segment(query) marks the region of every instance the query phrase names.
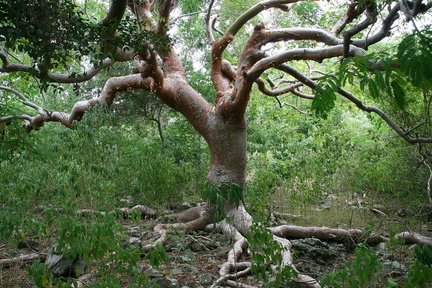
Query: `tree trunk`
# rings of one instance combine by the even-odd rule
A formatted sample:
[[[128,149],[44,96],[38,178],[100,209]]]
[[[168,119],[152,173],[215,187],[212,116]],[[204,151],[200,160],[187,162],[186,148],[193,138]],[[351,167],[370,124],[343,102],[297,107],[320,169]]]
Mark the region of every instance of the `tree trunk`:
[[[215,113],[209,117],[208,122],[211,132],[209,136],[206,140],[210,148],[211,160],[209,172],[207,178],[213,185],[218,186],[225,184],[236,184],[243,188],[245,183],[246,175],[247,153],[247,124],[245,116],[239,121],[233,121],[228,119],[221,113],[219,114]],[[243,203],[237,205],[233,199],[228,199],[224,208],[227,220],[244,235],[252,224],[252,217],[245,209]]]
[[[217,186],[220,184],[231,184],[235,183],[241,187],[244,187],[246,175],[247,151],[246,149],[247,143],[247,126],[245,117],[242,118],[240,122],[235,121],[230,121],[224,117],[222,113],[217,113],[210,116],[207,121],[211,131],[206,139],[210,150],[211,160],[209,173],[207,179],[213,184]]]

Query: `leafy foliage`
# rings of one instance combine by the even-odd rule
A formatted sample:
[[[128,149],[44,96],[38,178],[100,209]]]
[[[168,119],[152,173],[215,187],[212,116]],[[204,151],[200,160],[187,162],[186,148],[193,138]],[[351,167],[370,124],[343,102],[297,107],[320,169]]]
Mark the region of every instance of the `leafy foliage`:
[[[142,251],[120,247],[122,232],[112,216],[101,214],[89,219],[78,219],[74,213],[77,208],[91,208],[107,212],[118,206],[121,199],[131,197],[133,201],[163,207],[180,202],[185,198],[199,198],[202,190],[206,200],[216,207],[215,223],[225,217],[224,207],[227,201],[233,201],[237,206],[244,201],[242,188],[236,185],[224,184],[217,186],[204,182],[203,170],[209,163],[204,142],[185,121],[167,111],[163,131],[167,138],[165,155],[161,154],[159,136],[148,123],[128,117],[114,119],[105,113],[106,107],[99,107],[87,112],[81,123],[77,123],[71,132],[55,126],[40,132],[36,141],[18,131],[18,121],[0,125],[0,173],[1,193],[0,228],[2,241],[12,242],[28,236],[38,238],[57,238],[61,252],[72,252],[98,263],[103,278],[93,287],[119,287],[118,274],[133,273],[138,286],[144,283],[133,271],[133,263]],[[380,137],[390,132],[379,125],[373,117],[352,112],[352,107],[343,102],[340,110],[332,109],[339,103],[335,96],[340,87],[349,87],[360,94],[360,98],[376,102],[404,120],[409,118],[408,108],[413,107],[412,117],[421,119],[419,111],[428,111],[431,83],[431,32],[427,28],[404,38],[399,46],[388,42],[383,49],[367,56],[344,59],[336,73],[320,78],[311,107],[302,100],[284,99],[295,104],[304,115],[287,109],[278,110],[267,101],[252,97],[248,112],[249,120],[249,177],[247,181],[247,198],[251,208],[264,218],[273,205],[283,209],[295,209],[299,207],[305,211],[324,194],[337,193],[371,192],[381,198],[404,197],[418,203],[425,198],[420,192],[427,174],[416,166],[412,149],[395,140],[384,142]],[[105,30],[118,29],[115,38],[97,24],[98,16],[81,9],[71,0],[18,1],[0,0],[0,39],[11,52],[19,52],[27,62],[38,62],[40,72],[69,65],[71,60],[89,60],[94,64],[107,57],[112,57],[115,47],[141,49],[147,42],[164,47],[168,40],[142,28],[144,24],[127,15],[122,22]],[[192,85],[210,101],[215,94],[208,78],[202,76],[208,67],[196,60],[208,57],[202,23],[203,12],[175,20],[182,22],[176,41],[182,41],[180,54],[189,61],[188,70]],[[296,275],[288,266],[270,272],[270,263],[281,264],[284,250],[261,224],[247,237],[253,248],[254,272],[277,287]],[[328,281],[340,287],[365,286],[380,270],[375,256],[365,245],[356,248],[356,259],[343,271],[335,271]],[[276,28],[280,19],[288,27],[297,23],[306,26],[332,22],[327,18],[330,13],[318,8],[317,2],[307,1],[291,7],[290,15],[303,16],[292,21],[284,13],[271,20]],[[406,285],[425,285],[430,277],[430,250],[416,249],[417,261]],[[216,9],[228,21],[221,21],[218,28],[225,30],[234,19],[257,1],[237,1],[222,1]],[[140,98],[150,109],[138,101],[128,106],[116,105],[117,112],[143,114],[160,111],[160,103],[146,93]],[[38,99],[48,107],[52,105],[70,107],[72,103],[64,103],[73,93],[69,90],[61,94],[46,85],[47,101],[43,96]],[[44,272],[44,265],[36,262],[29,270],[37,286],[55,285]],[[203,11],[209,1],[188,0],[179,2],[183,14]],[[165,251],[159,246],[147,255],[154,266],[167,260]],[[7,98],[1,96],[0,115],[16,115],[18,106],[5,105]],[[247,39],[239,36],[225,54],[238,53]],[[87,95],[98,93],[91,84],[84,89]],[[121,101],[137,98],[137,94],[129,91]],[[96,87],[106,80],[99,74]],[[108,77],[118,73],[115,69],[108,71]],[[41,213],[36,211],[36,205],[44,207]],[[390,278],[386,287],[395,287]],[[85,5],[96,5],[94,1],[85,1]],[[310,107],[318,117],[309,115]],[[20,90],[29,89],[25,82]],[[65,214],[57,218],[59,209]],[[318,45],[306,43],[290,45]]]
[[[326,119],[329,112],[335,104],[336,99],[336,95],[338,87],[336,80],[338,80],[333,76],[328,76],[321,78],[319,83],[316,89],[315,96],[312,102],[311,108],[317,115],[322,117]]]
[[[1,0],[0,4],[0,32],[6,48],[26,53],[31,57],[44,65],[48,65],[48,67],[39,67],[47,69],[53,65],[60,64],[64,65],[70,57],[80,57],[94,51],[94,45],[97,40],[96,34],[98,27],[83,18],[83,12],[72,0],[60,0],[32,1],[28,0],[18,1]]]
[[[116,20],[102,24],[96,19],[89,18],[85,10],[73,0],[47,0],[41,1],[23,0],[19,1],[3,0],[0,3],[0,40],[4,43],[4,47],[10,50],[28,54],[34,61],[38,62],[38,69],[43,73],[52,68],[68,67],[71,60],[82,61],[85,56],[89,56],[93,64],[97,66],[100,61],[106,58],[113,58],[116,48],[129,49],[133,48],[138,51],[143,48],[142,43],[149,41],[164,48],[168,40],[151,31],[140,29],[143,23],[139,23],[127,14],[119,24]],[[118,30],[116,36],[110,34],[110,31]]]
[[[273,239],[273,235],[271,231],[261,224],[256,223],[250,228],[250,232],[246,236],[252,249],[251,250],[252,257],[254,261],[252,264],[252,273],[258,276],[271,287],[279,287],[293,278],[297,277],[297,272],[290,266],[285,266],[283,262],[283,254],[287,252],[287,249],[279,243]],[[270,265],[275,265],[274,271],[269,270]]]
[[[240,204],[240,202],[244,205],[243,191],[242,187],[235,183],[229,184],[224,183],[219,185],[215,185],[209,182],[206,182],[205,187],[206,185],[204,199],[206,199],[208,203],[215,206],[215,210],[214,221],[216,223],[224,219],[226,216],[224,209],[225,205],[227,201],[234,201],[237,208]]]
[[[27,150],[32,150],[32,146],[29,140],[30,136],[23,131],[20,121],[12,121],[9,123],[0,123],[0,163],[4,161],[9,160],[15,156],[19,155],[22,151]],[[0,115],[2,109],[0,105]]]
[[[323,279],[321,282],[321,287],[325,287],[326,285],[337,288],[349,287],[352,288],[358,288],[367,287],[366,284],[373,280],[379,269],[380,265],[377,259],[375,252],[371,250],[364,244],[359,244],[355,250],[355,258],[353,262],[347,267],[343,269],[336,270],[331,274],[324,275]]]
[[[393,66],[390,57],[386,52],[381,53],[373,54],[366,56],[358,56],[344,60],[341,65],[338,77],[339,82],[342,86],[347,84],[354,85],[359,84],[360,91],[367,91],[373,100],[380,102],[384,102],[388,98],[395,108],[402,110],[406,108],[407,104],[407,96],[405,90],[407,86],[407,83],[402,72],[399,68]],[[380,59],[380,68],[376,67],[375,60]]]
[[[367,285],[380,285],[375,280],[381,269],[381,265],[378,261],[375,252],[363,244],[359,244],[355,250],[355,258],[353,262],[348,264],[344,269],[339,269],[334,271],[330,274],[325,274],[320,284],[322,287],[329,286],[337,288],[350,287],[350,288],[365,287],[370,287]],[[425,246],[416,246],[414,250],[417,259],[413,263],[409,272],[406,276],[402,287],[427,287],[431,284],[432,274],[432,250]],[[391,287],[400,287],[392,277],[387,277],[382,284],[382,287],[390,288]]]
[[[429,247],[425,246],[415,246],[414,251],[416,256],[416,260],[413,264],[410,271],[406,276],[405,283],[406,287],[426,287],[432,284],[432,251]]]
[[[154,250],[150,250],[147,254],[147,257],[150,261],[150,263],[152,266],[159,267],[159,266],[161,262],[166,263],[168,263],[168,256],[162,244],[158,243],[155,248]]]
[[[125,236],[122,225],[116,221],[116,216],[113,214],[100,214],[88,219],[81,219],[65,215],[59,217],[54,224],[59,230],[57,237],[58,244],[55,248],[55,253],[74,259],[80,258],[93,265],[92,269],[98,271],[102,278],[94,282],[95,287],[105,287],[113,285],[121,285],[116,276],[123,274],[128,274],[131,278],[131,283],[146,283],[148,278],[140,272],[136,265],[140,258],[142,251],[135,246],[125,247],[121,244]],[[76,284],[72,284],[70,280],[64,282],[53,277],[46,271],[44,263],[35,262],[29,268],[29,275],[33,280],[37,287],[45,287],[48,283],[52,285],[56,284],[57,287],[70,287]],[[158,252],[152,254],[152,263],[158,264],[161,260],[165,261],[166,254],[162,255],[158,249]]]
[[[416,31],[402,40],[398,47],[397,55],[402,72],[406,75],[414,87],[421,88],[432,88],[432,33],[428,28],[423,31]]]

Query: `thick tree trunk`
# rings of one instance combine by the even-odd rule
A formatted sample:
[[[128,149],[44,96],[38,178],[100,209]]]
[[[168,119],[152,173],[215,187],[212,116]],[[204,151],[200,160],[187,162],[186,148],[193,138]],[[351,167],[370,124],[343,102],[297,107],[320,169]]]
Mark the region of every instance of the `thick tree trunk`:
[[[212,183],[216,185],[220,183],[229,184],[235,183],[242,187],[244,186],[246,175],[247,151],[246,152],[247,140],[247,128],[246,119],[244,118],[239,122],[235,121],[234,123],[220,114],[216,114],[209,116],[207,125],[210,127],[211,132],[206,139],[210,149],[211,157],[210,169],[207,179]]]
[[[224,184],[236,184],[243,188],[245,183],[246,175],[247,153],[247,124],[245,116],[239,121],[231,121],[221,114],[216,113],[209,117],[208,122],[211,132],[208,138],[206,139],[210,149],[211,156],[211,160],[209,172],[207,178],[212,184],[218,186]],[[238,206],[233,199],[229,199],[226,203],[224,209],[228,220],[238,231],[244,235],[252,224],[252,217],[245,209],[242,203]]]

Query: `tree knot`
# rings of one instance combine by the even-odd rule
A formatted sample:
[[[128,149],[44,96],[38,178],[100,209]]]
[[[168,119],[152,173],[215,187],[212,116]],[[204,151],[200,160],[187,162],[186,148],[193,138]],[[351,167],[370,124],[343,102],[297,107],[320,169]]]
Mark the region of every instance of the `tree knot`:
[[[254,31],[258,31],[257,32],[261,31],[265,29],[265,27],[264,23],[260,21],[254,28]]]

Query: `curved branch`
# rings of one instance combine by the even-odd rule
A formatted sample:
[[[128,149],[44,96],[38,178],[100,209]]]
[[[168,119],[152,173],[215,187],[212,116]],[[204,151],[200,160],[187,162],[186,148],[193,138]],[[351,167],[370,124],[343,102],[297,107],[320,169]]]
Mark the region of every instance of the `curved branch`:
[[[344,58],[347,58],[349,55],[350,46],[351,42],[351,37],[364,30],[371,25],[377,21],[377,6],[375,2],[373,1],[366,1],[362,4],[365,6],[366,10],[366,18],[364,21],[343,33],[344,43]]]
[[[114,60],[106,59],[104,61],[100,62],[98,66],[94,66],[86,71],[81,73],[61,74],[42,71],[41,72],[37,65],[30,65],[11,63],[8,58],[7,53],[2,46],[0,49],[0,58],[3,63],[2,67],[0,68],[0,72],[27,72],[29,73],[36,72],[39,78],[44,78],[51,82],[64,83],[77,83],[86,81],[94,77],[102,69],[112,65],[116,61],[126,61],[132,59],[136,53],[132,51],[123,52],[119,48],[112,52],[116,55],[115,56]],[[127,5],[127,0],[113,0],[104,18],[98,23],[101,27],[102,39],[104,39],[100,45],[104,47],[104,43],[111,40],[115,35],[118,26],[125,12]]]
[[[231,88],[221,72],[222,68],[222,55],[225,50],[228,46],[233,40],[235,36],[242,27],[254,17],[258,15],[262,11],[272,8],[278,8],[287,11],[288,9],[287,4],[298,2],[303,0],[270,0],[261,2],[255,5],[249,9],[234,21],[234,22],[228,29],[222,37],[213,42],[211,49],[212,65],[212,71],[211,75],[214,87],[218,91],[226,91]]]
[[[212,20],[211,13],[215,0],[211,0],[208,7],[205,19],[206,29],[207,38],[210,44],[211,45],[215,40],[214,36],[212,32]]]
[[[41,116],[46,117],[47,117],[47,112],[41,107],[32,102],[29,101],[24,95],[13,89],[5,86],[0,86],[0,90],[4,90],[12,93],[16,95],[21,99],[23,104],[32,108],[36,110]]]
[[[280,0],[272,0],[268,1],[265,1],[258,3],[239,16],[228,29],[226,33],[235,36],[240,29],[248,22],[253,18],[263,11],[272,8],[278,8],[284,11],[288,11],[288,6],[286,5],[294,3],[303,1],[301,0],[288,0],[284,1]]]
[[[432,138],[420,137],[416,137],[414,138],[409,136],[407,132],[406,132],[389,117],[385,112],[380,109],[376,107],[363,104],[361,100],[357,98],[352,94],[341,88],[338,88],[338,93],[355,104],[360,109],[367,112],[372,112],[376,114],[381,118],[400,136],[406,141],[411,144],[422,143],[432,143]]]
[[[343,29],[350,23],[364,12],[365,7],[364,6],[360,7],[359,6],[357,1],[352,1],[349,5],[347,11],[337,22],[331,30],[331,33],[336,36],[338,36]]]
[[[201,11],[193,12],[185,14],[179,15],[181,16],[178,16],[171,21],[171,24],[176,22],[178,20],[182,18],[184,18],[196,15],[201,14],[207,13],[207,10],[203,10]]]
[[[373,35],[363,39],[351,39],[351,44],[365,49],[371,45],[377,43],[386,37],[388,37],[391,29],[391,25],[399,18],[399,5],[397,5],[392,9],[390,10],[387,16],[384,20],[381,28],[378,32]]]
[[[389,11],[382,23],[381,29],[376,33],[372,35],[365,38],[359,39],[350,39],[350,44],[361,48],[366,49],[370,46],[377,43],[386,37],[390,36],[390,31],[392,28],[392,24],[399,18],[400,6],[400,2],[391,9]],[[352,36],[356,34],[356,29],[361,31],[364,26],[364,29],[368,27],[367,23],[363,22],[360,26],[357,26],[350,30],[352,32],[346,32],[348,36]],[[430,10],[432,7],[432,2],[427,4],[419,6],[421,7],[414,16],[418,15],[419,13],[423,13]],[[373,14],[369,18],[373,20]],[[373,11],[369,13],[374,13]],[[365,21],[367,22],[367,18]],[[344,42],[348,43],[347,41]]]
[[[6,50],[0,45],[0,58],[2,61],[2,67],[0,67],[0,72],[32,72],[36,70],[32,67],[28,65],[11,63],[8,58]]]
[[[284,11],[288,10],[287,4],[291,4],[294,3],[303,1],[301,0],[270,0],[258,3],[249,9],[237,18],[234,22],[228,29],[225,33],[224,36],[216,40],[215,45],[213,45],[212,50],[213,58],[221,57],[222,54],[233,38],[243,26],[253,18],[263,11],[272,8],[278,8]],[[319,1],[315,0],[313,1]]]
[[[100,25],[105,27],[107,28],[103,31],[107,34],[103,35],[106,37],[112,37],[116,33],[117,27],[123,17],[124,14],[126,10],[128,0],[112,0],[108,11],[104,18],[99,22]]]
[[[343,55],[343,45],[337,45],[330,47],[305,49],[301,48],[289,50],[280,53],[272,56],[269,56],[255,63],[253,66],[246,74],[249,79],[256,79],[266,70],[270,68],[279,66],[285,62],[296,60],[312,60],[317,62],[321,62],[325,59],[331,58],[338,57]],[[352,56],[360,55],[364,55],[363,51],[358,48],[352,45],[349,54]]]
[[[0,117],[0,123],[7,123],[15,119],[20,119],[28,121],[31,121],[32,119],[32,117],[28,115],[15,115],[11,116],[8,116]]]
[[[166,35],[168,26],[167,24],[169,23],[171,13],[177,4],[178,0],[160,0],[159,7],[159,19],[156,31],[157,31],[158,34],[162,35]]]
[[[60,74],[48,72],[46,76],[47,77],[49,81],[57,83],[79,83],[87,81],[91,79],[97,75],[101,70],[114,64],[114,63],[115,62],[110,59],[106,59],[100,63],[100,66],[96,67],[94,66],[89,69],[88,70],[81,73],[75,74]]]
[[[295,105],[283,102],[283,103],[280,104],[282,109],[283,106],[287,106],[292,108],[300,113],[300,114],[308,116],[312,116],[314,114],[308,113],[306,112],[301,110],[295,106]]]
[[[103,69],[111,66],[117,61],[126,61],[131,60],[135,56],[135,52],[131,50],[131,51],[124,52],[118,49],[116,55],[114,59],[110,59],[108,58],[100,62],[98,66],[94,66],[89,69],[85,71],[80,73],[62,74],[49,72],[47,73],[43,73],[39,70],[38,65],[29,65],[13,63],[10,62],[6,52],[3,47],[0,46],[0,58],[4,64],[0,68],[0,72],[10,73],[13,72],[25,72],[29,73],[36,72],[39,78],[44,78],[51,82],[60,83],[79,83],[87,81],[91,79],[99,73]]]
[[[216,27],[216,22],[219,17],[219,15],[217,15],[213,17],[211,21],[212,21],[211,24],[212,29],[216,32],[221,36],[225,35],[224,34],[221,30]]]
[[[32,108],[36,110],[39,114],[35,116],[21,115],[14,115],[10,116],[0,117],[0,123],[8,122],[15,119],[20,119],[24,120],[24,127],[27,132],[34,130],[38,130],[47,122],[59,122],[67,127],[71,127],[71,123],[69,120],[69,115],[65,113],[61,112],[50,112],[46,110],[32,102],[28,101],[26,97],[17,91],[11,88],[3,86],[0,86],[0,89],[3,90],[14,93],[16,95],[22,100],[23,104]]]
[[[301,98],[309,100],[313,100],[315,96],[307,94],[301,92],[297,90],[293,90],[291,93],[299,97],[300,98]]]
[[[359,109],[369,113],[375,113],[382,119],[401,137],[406,141],[411,144],[422,143],[432,143],[432,138],[420,137],[411,137],[398,125],[382,110],[376,107],[363,104],[363,102],[352,94],[342,88],[338,87],[338,93],[342,96],[356,105]],[[286,64],[284,64],[276,67],[276,68],[289,74],[303,83],[312,89],[316,89],[318,84],[314,81],[295,69],[290,66]]]
[[[134,74],[132,75],[110,78],[105,84],[100,96],[87,100],[77,102],[73,107],[70,114],[55,111],[51,112],[46,111],[46,116],[41,115],[37,115],[26,119],[24,126],[27,132],[31,132],[33,130],[39,130],[47,122],[58,122],[69,128],[72,128],[73,121],[80,121],[85,112],[91,107],[100,104],[105,103],[109,106],[113,103],[116,93],[130,89],[143,89],[152,90],[154,80],[150,78],[143,79],[140,74]]]
[[[302,86],[303,86],[303,83],[298,83],[287,86],[282,88],[276,89],[270,89],[265,86],[265,83],[263,79],[259,78],[258,77],[255,81],[260,91],[264,94],[268,96],[274,97],[289,93]]]
[[[322,29],[312,28],[288,28],[284,29],[280,29],[263,32],[263,36],[266,38],[262,41],[262,45],[269,43],[277,42],[281,41],[298,40],[312,40],[333,46],[334,45],[338,45],[343,43],[343,40],[336,37],[326,31]]]
[[[389,9],[389,11],[382,23],[381,29],[373,35],[360,39],[351,39],[351,37],[370,26],[370,24],[376,23],[376,6],[371,0],[370,3],[366,5],[367,11],[367,18],[361,23],[344,33],[344,39],[345,45],[351,44],[364,49],[376,43],[389,36],[392,25],[399,17],[399,13],[401,10],[401,6],[400,2],[396,4],[393,8]],[[414,8],[411,14],[416,17],[419,13],[424,13],[432,8],[432,3],[428,3],[424,5],[420,5],[418,9]]]
[[[109,106],[112,104],[117,93],[131,89],[144,89],[152,91],[154,84],[154,80],[151,78],[142,78],[141,74],[132,74],[130,75],[117,77],[113,77],[107,80],[99,96],[91,99],[77,102],[73,107],[71,113],[69,117],[69,122],[72,123],[72,121],[80,121],[83,115],[89,108],[99,104],[105,103]]]

